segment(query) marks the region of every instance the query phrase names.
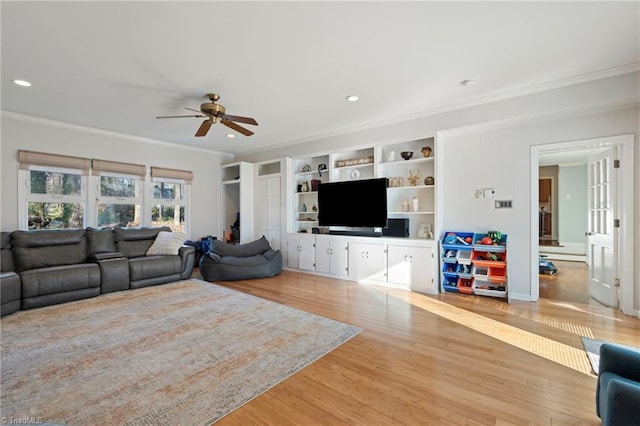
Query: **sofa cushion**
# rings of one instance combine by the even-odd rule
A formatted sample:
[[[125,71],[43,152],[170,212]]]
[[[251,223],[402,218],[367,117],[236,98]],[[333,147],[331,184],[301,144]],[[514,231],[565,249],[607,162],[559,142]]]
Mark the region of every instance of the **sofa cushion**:
[[[26,298],[90,288],[100,287],[101,278],[99,265],[91,263],[82,264],[50,267],[30,270],[21,272],[20,275],[22,283],[22,299]]]
[[[221,256],[244,257],[248,257],[263,253],[271,248],[267,239],[264,236],[259,239],[246,244],[234,245],[223,242],[219,240],[213,240],[213,252]]]
[[[88,247],[88,252],[89,256],[101,253],[106,253],[115,252],[114,231],[110,228],[97,229],[88,227],[86,232]]]
[[[171,231],[170,227],[144,228],[132,228],[114,227],[114,239],[116,247],[116,251],[123,253],[126,257],[131,258],[146,256],[147,251],[150,248],[159,232],[164,231]]]
[[[156,237],[153,243],[146,253],[147,256],[162,255],[178,255],[180,248],[187,239],[186,233],[178,232],[174,232],[160,231]]]
[[[1,232],[0,241],[0,268],[0,272],[7,272],[14,271],[15,267],[14,266],[12,254],[11,249],[11,240],[9,232]]]
[[[57,229],[52,230],[14,231],[11,235],[11,243],[13,247],[13,255],[16,271],[21,271],[63,265],[81,264],[87,262],[85,229]]]
[[[142,257],[129,259],[130,278],[131,282],[143,280],[151,278],[180,274],[182,265],[182,260],[180,256],[148,256],[146,257]]]

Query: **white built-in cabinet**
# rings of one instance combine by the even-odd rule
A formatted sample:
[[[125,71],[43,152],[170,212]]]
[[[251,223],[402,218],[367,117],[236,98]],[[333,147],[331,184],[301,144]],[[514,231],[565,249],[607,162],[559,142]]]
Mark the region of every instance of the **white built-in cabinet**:
[[[324,235],[315,235],[315,271],[321,273],[344,278],[348,277],[348,239],[336,236]]]
[[[403,287],[407,287],[414,291],[423,292],[433,292],[436,287],[434,247],[431,245],[424,247],[415,247],[400,245],[388,245],[387,254],[387,282]]]
[[[383,244],[356,242],[350,242],[348,247],[349,273],[349,278],[359,281],[368,281],[387,282],[386,274],[387,270],[386,246]]]
[[[289,158],[254,164],[239,162],[221,166],[222,196],[222,224],[227,233],[240,212],[240,239],[243,244],[263,235],[285,255],[286,268],[362,282],[370,282],[428,293],[437,293],[437,252],[434,247],[436,187],[434,158],[437,154],[433,137],[415,140],[296,158]],[[387,193],[388,218],[404,218],[409,220],[409,238],[329,235],[318,224],[319,208],[317,194],[317,186],[326,182],[377,178],[386,177],[391,181]],[[403,151],[413,151],[413,156],[406,160],[400,156]],[[409,175],[418,175],[414,183],[410,182]]]
[[[311,234],[292,234],[287,237],[287,264],[289,268],[304,270],[313,271],[315,267],[315,237]]]

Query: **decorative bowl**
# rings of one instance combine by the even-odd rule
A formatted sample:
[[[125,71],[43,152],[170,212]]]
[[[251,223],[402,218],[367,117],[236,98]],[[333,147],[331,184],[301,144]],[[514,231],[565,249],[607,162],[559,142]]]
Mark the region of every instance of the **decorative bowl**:
[[[405,160],[407,160],[411,159],[413,155],[413,151],[404,151],[400,153],[401,157]]]

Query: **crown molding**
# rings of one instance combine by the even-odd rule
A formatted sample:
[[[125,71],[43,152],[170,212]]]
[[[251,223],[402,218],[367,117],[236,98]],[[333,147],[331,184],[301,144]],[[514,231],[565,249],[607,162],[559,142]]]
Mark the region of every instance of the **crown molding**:
[[[589,82],[635,72],[640,72],[640,62],[633,63],[565,78],[519,88],[507,90],[463,101],[443,105],[400,117],[390,117],[386,119],[378,120],[374,124],[370,122],[309,136],[272,145],[260,152],[288,146],[302,144],[324,139],[345,135],[374,128],[397,124],[448,112],[454,111],[533,94]]]
[[[54,120],[5,110],[0,110],[0,117],[36,124],[81,132],[101,136],[110,137],[151,144],[166,146],[174,148],[187,149],[194,151],[223,156],[229,156],[229,153],[194,146],[178,144],[173,142],[141,137],[82,125]]]

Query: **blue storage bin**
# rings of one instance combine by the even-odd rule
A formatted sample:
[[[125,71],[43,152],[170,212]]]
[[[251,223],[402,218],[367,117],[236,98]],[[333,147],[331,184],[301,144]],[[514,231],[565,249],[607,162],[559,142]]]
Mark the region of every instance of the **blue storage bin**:
[[[442,247],[446,249],[456,249],[462,247],[471,247],[471,243],[466,243],[465,240],[467,238],[471,238],[473,244],[473,238],[474,234],[469,232],[456,232],[448,231],[443,234],[442,240]]]
[[[454,278],[445,276],[443,280],[443,287],[445,291],[452,292],[458,292],[457,283],[458,282],[457,278]]]

